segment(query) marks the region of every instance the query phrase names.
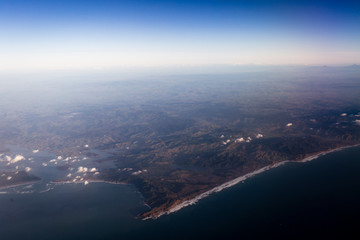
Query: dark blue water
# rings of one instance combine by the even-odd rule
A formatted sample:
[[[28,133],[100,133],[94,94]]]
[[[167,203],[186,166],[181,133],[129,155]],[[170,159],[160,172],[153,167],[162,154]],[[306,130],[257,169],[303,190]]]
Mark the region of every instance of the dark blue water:
[[[357,230],[360,220],[360,147],[329,154],[311,162],[303,163],[291,163],[255,176],[242,183],[202,200],[198,204],[185,208],[178,212],[155,220],[143,221],[133,218],[132,211],[143,205],[140,197],[132,186],[100,183],[92,183],[86,186],[79,184],[61,185],[46,193],[20,194],[0,194],[0,240],[15,239],[252,239],[256,238],[287,239],[321,238],[338,237],[351,234],[353,239],[357,239],[360,235]]]

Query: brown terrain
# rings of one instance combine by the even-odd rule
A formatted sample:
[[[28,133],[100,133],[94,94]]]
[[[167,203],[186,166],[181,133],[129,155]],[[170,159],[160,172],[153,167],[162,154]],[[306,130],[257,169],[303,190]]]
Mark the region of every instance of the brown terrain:
[[[182,76],[159,80],[94,83],[68,90],[77,98],[61,99],[54,103],[43,100],[38,108],[20,107],[9,108],[1,112],[0,131],[2,145],[19,145],[32,149],[38,149],[65,156],[77,156],[81,155],[105,164],[111,162],[113,167],[103,168],[97,176],[88,176],[87,180],[98,180],[114,182],[122,182],[134,184],[144,197],[145,202],[152,208],[138,214],[142,218],[155,217],[179,204],[228,181],[263,167],[287,160],[296,161],[320,152],[360,143],[360,72],[358,68],[344,69],[310,68],[293,71],[244,73],[225,75],[200,75]],[[85,93],[91,99],[86,101],[78,96]],[[109,153],[106,157],[100,158],[99,151]],[[66,169],[72,166],[66,164]]]

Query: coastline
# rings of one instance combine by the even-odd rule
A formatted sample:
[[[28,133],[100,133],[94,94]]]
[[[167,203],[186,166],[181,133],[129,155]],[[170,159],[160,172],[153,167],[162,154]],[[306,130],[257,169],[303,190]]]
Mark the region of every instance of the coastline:
[[[271,169],[276,168],[290,162],[295,163],[302,163],[309,162],[318,158],[325,155],[343,150],[349,148],[355,147],[359,147],[360,144],[356,144],[354,145],[344,146],[325,151],[319,152],[315,154],[311,155],[300,160],[287,160],[283,161],[263,167],[252,172],[246,174],[224,183],[194,197],[194,198],[180,202],[166,211],[161,212],[155,216],[151,216],[143,218],[142,220],[155,219],[159,218],[163,215],[168,215],[178,211],[185,207],[196,204],[200,200],[209,196],[214,193],[216,193],[233,186],[245,180],[261,173],[267,171]]]
[[[21,183],[8,185],[0,187],[0,190],[2,190],[15,187],[26,185],[41,181],[41,178],[40,180],[36,180],[24,182]]]
[[[86,181],[89,183],[104,183],[113,184],[126,185],[129,183],[121,182],[116,182],[101,180],[90,180],[76,181],[75,182],[71,180],[62,181],[58,181],[55,180],[51,181],[51,183],[58,184],[85,184]]]

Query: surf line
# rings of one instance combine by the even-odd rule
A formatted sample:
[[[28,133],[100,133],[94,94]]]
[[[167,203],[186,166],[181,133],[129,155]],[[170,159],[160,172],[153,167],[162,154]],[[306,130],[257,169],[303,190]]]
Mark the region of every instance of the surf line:
[[[167,215],[176,212],[185,207],[196,204],[200,200],[207,197],[212,194],[219,192],[225,189],[233,186],[245,180],[261,173],[278,167],[283,165],[287,163],[300,163],[309,162],[327,154],[340,151],[344,149],[360,146],[360,143],[355,145],[345,146],[325,151],[320,152],[302,159],[297,161],[291,160],[293,161],[287,160],[266,166],[254,171],[224,183],[205,192],[200,194],[193,198],[182,202],[173,207],[166,211],[160,213],[156,216],[144,218],[143,220],[152,219],[156,219],[163,215]]]

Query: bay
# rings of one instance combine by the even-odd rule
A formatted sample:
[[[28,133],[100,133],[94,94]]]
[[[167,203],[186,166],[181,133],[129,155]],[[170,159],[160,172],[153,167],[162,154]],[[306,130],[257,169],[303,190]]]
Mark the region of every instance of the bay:
[[[2,240],[13,239],[204,239],[238,239],[271,238],[293,239],[339,237],[351,234],[353,238],[360,237],[356,227],[359,223],[360,209],[360,147],[354,147],[331,153],[309,162],[299,163],[289,163],[274,169],[267,171],[248,179],[244,182],[203,199],[196,204],[185,208],[175,213],[152,220],[143,221],[135,218],[133,212],[143,206],[141,196],[133,186],[102,183],[91,183],[86,186],[79,184],[62,184],[47,192],[42,193],[36,192],[25,194],[0,194],[0,235]]]

